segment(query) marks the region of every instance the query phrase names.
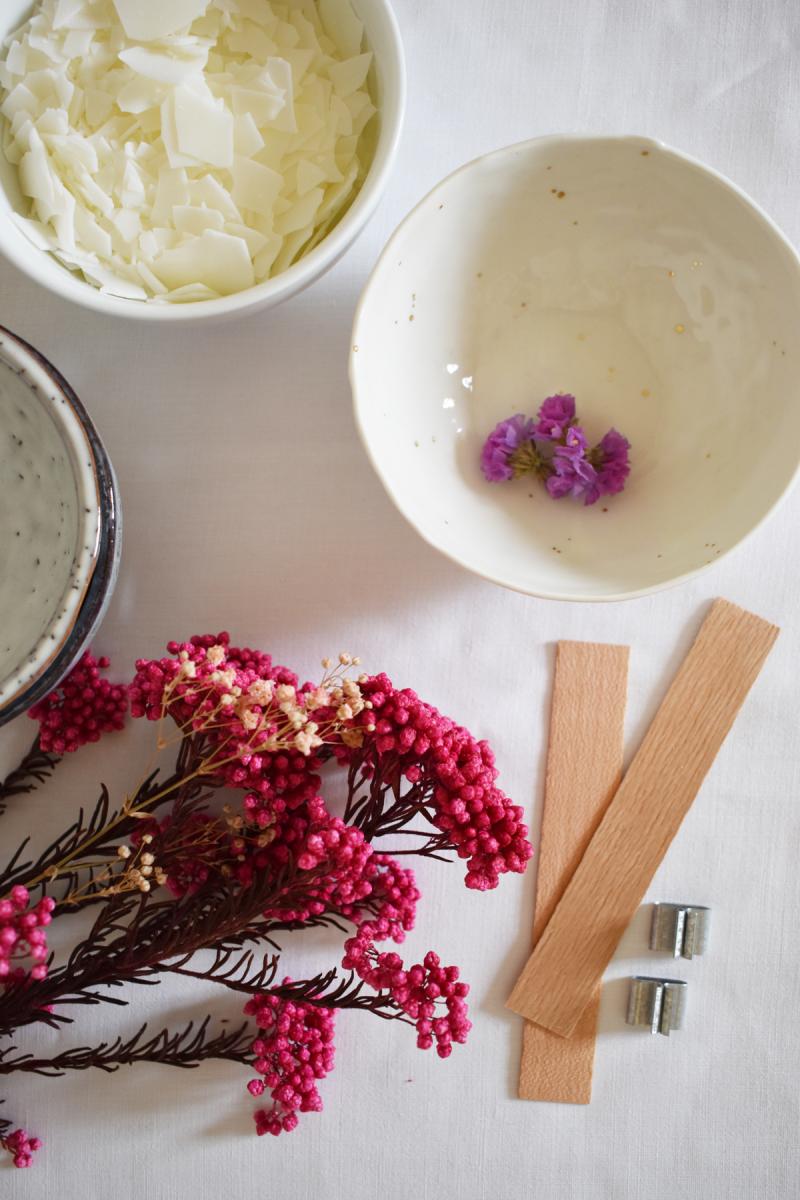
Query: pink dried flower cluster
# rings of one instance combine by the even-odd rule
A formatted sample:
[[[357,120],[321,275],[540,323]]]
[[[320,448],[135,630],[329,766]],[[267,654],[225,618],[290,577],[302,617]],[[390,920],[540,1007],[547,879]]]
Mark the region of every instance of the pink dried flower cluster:
[[[160,721],[169,715],[184,732],[203,734],[217,747],[211,764],[231,786],[270,790],[270,783],[261,777],[267,755],[288,754],[287,766],[295,754],[308,759],[320,746],[342,734],[351,720],[365,709],[357,681],[339,679],[337,672],[325,677],[317,688],[308,683],[300,689],[296,675],[282,667],[273,668],[270,657],[254,651],[231,648],[229,635],[223,632],[216,637],[195,637],[185,643],[169,642],[170,658],[136,661],[137,672],[130,690],[132,715]],[[348,654],[340,656],[340,666],[349,666],[353,660]]]
[[[396,757],[401,772],[410,783],[430,789],[434,825],[447,836],[467,866],[466,886],[481,891],[495,888],[502,873],[523,872],[532,852],[520,807],[513,805],[496,784],[497,773],[491,748],[420,699],[412,689],[396,690],[386,674],[367,679],[361,690],[371,704],[370,720],[375,726],[374,746],[379,760]],[[353,759],[353,751],[341,746],[336,755],[345,762]]]
[[[0,986],[26,979],[39,980],[46,978],[48,953],[46,927],[51,923],[55,902],[51,897],[43,897],[34,907],[29,907],[30,899],[28,889],[22,886],[14,886],[7,898],[0,900]],[[33,965],[26,968],[20,965],[18,960],[31,959]]]
[[[350,919],[355,919],[359,905],[372,891],[367,872],[373,850],[360,829],[348,825],[328,812],[321,797],[315,795],[300,811],[286,812],[276,826],[275,834],[267,844],[246,854],[246,841],[234,842],[234,847],[241,849],[243,861],[238,866],[237,874],[242,882],[249,883],[255,875],[272,867],[280,867],[292,863],[301,871],[312,875],[304,889],[303,907],[290,907],[273,911],[268,915],[280,921],[302,922],[331,911]]]
[[[255,698],[248,698],[243,705],[237,703],[247,696],[250,686],[259,681],[274,685],[262,690],[265,701],[271,701],[275,685],[281,683],[297,685],[297,677],[285,668],[273,667],[271,656],[259,652],[230,646],[230,635],[224,631],[216,635],[196,635],[186,642],[171,641],[167,645],[168,655],[156,660],[141,659],[136,661],[136,674],[130,689],[132,715],[160,721],[167,712],[180,726],[190,722],[197,729],[204,728],[209,713],[218,714],[223,707],[232,710],[227,716],[239,716],[246,707],[256,707]],[[248,731],[240,722],[237,730],[243,738]],[[222,704],[223,696],[231,699]],[[233,733],[238,727],[233,722]]]
[[[414,928],[417,903],[420,897],[413,870],[401,866],[387,854],[374,853],[369,862],[366,874],[372,888],[368,907],[373,914],[370,920],[374,940],[391,940],[397,943],[404,942],[405,934]]]
[[[18,1168],[26,1168],[31,1167],[34,1153],[41,1148],[43,1142],[37,1137],[32,1137],[24,1128],[19,1128],[0,1138],[0,1145],[11,1154],[14,1166]]]
[[[247,1087],[253,1096],[261,1096],[268,1088],[273,1102],[270,1108],[259,1108],[254,1115],[257,1134],[276,1134],[294,1129],[298,1122],[298,1112],[321,1111],[323,1105],[316,1084],[333,1069],[335,1052],[333,1043],[335,1012],[310,1003],[289,1001],[269,993],[255,995],[245,1006],[244,1012],[255,1018],[260,1033],[253,1043],[254,1069],[264,1078],[252,1080]]]
[[[406,969],[399,955],[394,952],[378,952],[374,944],[377,931],[370,921],[360,926],[356,936],[346,941],[343,965],[355,971],[357,975],[375,989],[388,991],[400,1009],[414,1020],[417,1031],[417,1044],[420,1049],[430,1049],[435,1041],[438,1057],[445,1058],[450,1055],[453,1042],[464,1043],[471,1027],[465,1001],[470,986],[459,981],[459,969],[455,966],[441,967],[439,956],[430,950],[424,957],[423,962]]]
[[[87,651],[59,687],[32,707],[28,715],[40,723],[39,742],[42,750],[59,755],[75,751],[85,744],[98,741],[103,733],[122,730],[128,711],[127,687],[119,684],[113,684],[99,674],[110,665],[107,657],[96,658]]]

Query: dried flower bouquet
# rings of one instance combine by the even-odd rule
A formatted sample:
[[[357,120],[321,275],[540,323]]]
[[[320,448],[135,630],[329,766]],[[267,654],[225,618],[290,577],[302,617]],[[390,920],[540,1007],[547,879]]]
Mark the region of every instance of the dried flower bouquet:
[[[0,1076],[25,1071],[48,1075],[96,1067],[108,1071],[142,1060],[192,1068],[208,1058],[228,1059],[249,1067],[257,1133],[293,1130],[301,1113],[322,1108],[317,1084],[334,1066],[334,1016],[339,1009],[361,1009],[415,1026],[418,1046],[446,1057],[469,1033],[465,982],[432,951],[411,966],[379,943],[400,942],[413,925],[419,892],[403,856],[442,858],[451,850],[466,862],[466,886],[491,890],[504,872],[522,872],[531,854],[521,811],[497,787],[492,750],[410,691],[396,689],[385,675],[354,675],[359,661],[343,653],[318,684],[305,683],[261,652],[231,647],[227,633],[170,644],[166,658],[140,661],[130,686],[112,685],[102,673],[109,663],[87,654],[60,689],[32,710],[40,734],[20,767],[0,787],[0,810],[50,777],[61,756],[124,725],[127,713],[156,723],[158,751],[175,750],[174,769],[166,776],[150,763],[139,786],[116,807],[104,787],[91,813],[83,812],[36,858],[24,842],[0,870]],[[62,1050],[47,1059],[22,1053],[13,1045],[17,1030],[39,1021],[62,1031],[75,1005],[127,1004],[119,984],[155,984],[167,973],[200,978],[242,993],[245,1019],[237,1029],[215,1031],[211,1017],[178,1031],[141,1029],[130,1039]],[[313,979],[293,980],[279,974],[279,936],[309,926],[333,926],[347,935],[341,964]],[[48,926],[61,915],[90,906],[94,913],[90,931],[61,963],[47,949]],[[19,1167],[29,1166],[40,1142],[8,1119],[0,1121],[0,1141]],[[338,767],[347,783],[343,816],[334,816],[323,798],[323,773]],[[221,791],[239,800],[219,805]]]

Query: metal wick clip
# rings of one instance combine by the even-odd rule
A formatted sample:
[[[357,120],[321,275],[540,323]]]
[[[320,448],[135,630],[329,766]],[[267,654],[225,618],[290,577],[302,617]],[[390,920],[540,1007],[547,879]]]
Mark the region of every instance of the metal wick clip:
[[[650,949],[669,953],[676,958],[680,956],[687,959],[702,955],[706,947],[710,911],[707,907],[672,903],[655,903],[653,910],[650,938]]]
[[[671,1032],[681,1028],[683,1020],[687,983],[681,980],[642,976],[634,976],[631,981],[628,1008],[626,1019],[628,1025],[648,1025],[652,1034],[658,1033],[668,1036]]]

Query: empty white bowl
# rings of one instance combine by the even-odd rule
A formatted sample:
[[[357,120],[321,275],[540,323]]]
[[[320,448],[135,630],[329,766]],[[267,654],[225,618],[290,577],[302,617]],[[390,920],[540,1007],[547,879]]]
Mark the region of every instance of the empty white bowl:
[[[400,137],[405,105],[405,72],[403,50],[397,23],[388,0],[352,0],[353,7],[364,24],[366,42],[374,55],[374,83],[378,125],[372,158],[361,188],[344,216],[315,248],[282,273],[249,289],[217,299],[181,304],[155,304],[107,295],[64,267],[45,250],[34,245],[8,216],[12,210],[28,216],[30,206],[19,190],[17,171],[0,152],[0,252],[22,271],[54,293],[100,313],[162,323],[196,323],[201,320],[215,320],[270,307],[298,293],[333,266],[342,257],[373,214],[388,181]],[[28,0],[4,0],[0,9],[0,43],[26,20],[35,6]]]
[[[796,333],[800,323],[800,259],[769,218],[728,180],[686,156],[645,138],[556,137],[515,145],[466,165],[434,189],[403,222],[386,247],[362,295],[354,325],[350,365],[357,423],[375,469],[401,512],[430,544],[480,576],[525,593],[553,599],[614,600],[646,594],[702,571],[736,545],[767,516],[795,478],[800,460],[800,377]],[[613,425],[631,440],[632,471],[625,491],[587,508],[569,498],[552,500],[538,481],[488,484],[478,468],[482,442],[498,421],[517,412],[534,413],[545,396],[571,391],[591,442]]]

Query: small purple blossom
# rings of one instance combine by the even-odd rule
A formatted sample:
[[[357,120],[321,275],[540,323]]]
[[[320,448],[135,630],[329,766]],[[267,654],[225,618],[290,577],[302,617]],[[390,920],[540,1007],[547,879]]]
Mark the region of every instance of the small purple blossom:
[[[538,412],[535,430],[536,436],[557,442],[562,439],[575,418],[576,407],[574,395],[568,394],[556,394],[545,399]]]
[[[554,452],[554,456],[567,457],[573,459],[585,458],[588,445],[588,441],[581,426],[573,425],[566,430],[562,445],[557,446]]]
[[[547,490],[554,499],[569,495],[578,498],[583,497],[585,505],[593,503],[600,493],[597,489],[597,472],[587,457],[587,440],[580,426],[572,426],[567,432],[564,444],[556,447],[551,464],[553,472],[546,481]]]
[[[554,474],[547,479],[547,489],[555,499],[569,494],[575,497],[582,497],[586,506],[594,504],[601,496],[615,494],[623,490],[630,468],[628,451],[630,447],[628,440],[612,428],[593,449],[587,451],[587,441],[580,426],[574,426],[567,431],[564,445],[557,446],[552,461]]]
[[[613,427],[606,434],[592,453],[592,458],[597,468],[600,494],[617,494],[623,490],[630,471],[629,451],[631,443]]]
[[[535,427],[533,421],[522,414],[517,415],[500,422],[486,440],[481,453],[481,467],[486,480],[493,482],[498,482],[513,479],[516,473],[512,459],[515,453],[528,444],[532,446]]]

